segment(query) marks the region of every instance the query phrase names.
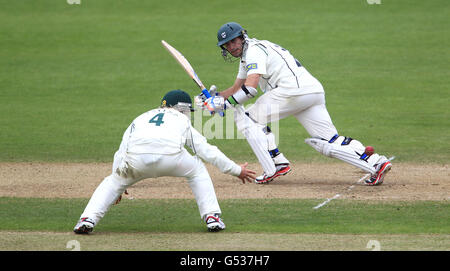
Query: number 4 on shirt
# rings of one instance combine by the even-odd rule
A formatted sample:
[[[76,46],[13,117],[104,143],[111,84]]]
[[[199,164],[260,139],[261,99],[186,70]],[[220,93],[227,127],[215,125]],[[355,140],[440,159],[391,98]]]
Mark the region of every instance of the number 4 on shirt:
[[[164,113],[159,113],[154,116],[154,117],[150,119],[149,123],[153,123],[157,126],[159,126],[164,123],[163,119],[164,115]]]

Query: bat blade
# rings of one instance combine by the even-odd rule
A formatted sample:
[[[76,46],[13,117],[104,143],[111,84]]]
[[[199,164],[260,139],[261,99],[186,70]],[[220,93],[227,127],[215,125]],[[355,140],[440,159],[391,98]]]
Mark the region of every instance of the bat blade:
[[[210,97],[209,93],[203,84],[193,68],[187,59],[176,49],[168,43],[163,40],[161,41],[163,45],[172,56],[173,56],[186,72],[202,90],[202,92],[207,96],[205,97]]]
[[[205,97],[210,98],[211,96],[209,92],[203,84],[198,76],[189,62],[181,53],[168,43],[163,40],[161,41],[163,45],[168,51],[177,61],[187,73],[194,81],[200,88],[205,96]],[[224,112],[219,112],[219,115],[223,117],[224,116]],[[209,113],[213,114],[213,111]]]

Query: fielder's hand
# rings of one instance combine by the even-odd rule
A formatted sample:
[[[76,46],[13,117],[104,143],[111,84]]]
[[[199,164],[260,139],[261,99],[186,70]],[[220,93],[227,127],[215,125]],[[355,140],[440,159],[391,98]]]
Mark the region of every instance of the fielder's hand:
[[[256,172],[252,171],[253,170],[247,169],[248,162],[247,164],[247,162],[244,164],[240,165],[241,167],[241,172],[238,178],[242,180],[243,184],[245,184],[245,181],[252,183],[256,176],[255,177]]]

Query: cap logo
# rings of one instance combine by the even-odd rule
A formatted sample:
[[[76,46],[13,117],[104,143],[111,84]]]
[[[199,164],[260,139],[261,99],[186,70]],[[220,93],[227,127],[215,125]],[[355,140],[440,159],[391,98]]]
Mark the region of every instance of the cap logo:
[[[166,105],[166,100],[163,100],[162,103],[162,107],[165,107]]]
[[[226,38],[226,32],[222,32],[221,35],[222,38]]]

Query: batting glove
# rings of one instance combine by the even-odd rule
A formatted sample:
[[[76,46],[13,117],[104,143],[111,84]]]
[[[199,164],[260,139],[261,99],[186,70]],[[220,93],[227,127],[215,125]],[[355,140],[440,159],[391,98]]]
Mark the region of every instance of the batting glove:
[[[204,106],[212,113],[218,113],[222,112],[226,109],[225,102],[224,98],[221,96],[213,96],[209,98],[204,102]]]
[[[200,93],[200,94],[194,97],[194,101],[195,105],[203,110],[207,110],[204,105],[207,99],[208,99],[205,95],[204,93]],[[218,95],[217,88],[214,84],[210,88],[209,92],[211,97],[216,96]]]
[[[217,88],[215,85],[211,85],[210,89],[209,90],[210,95],[212,96],[216,96],[218,95]]]

